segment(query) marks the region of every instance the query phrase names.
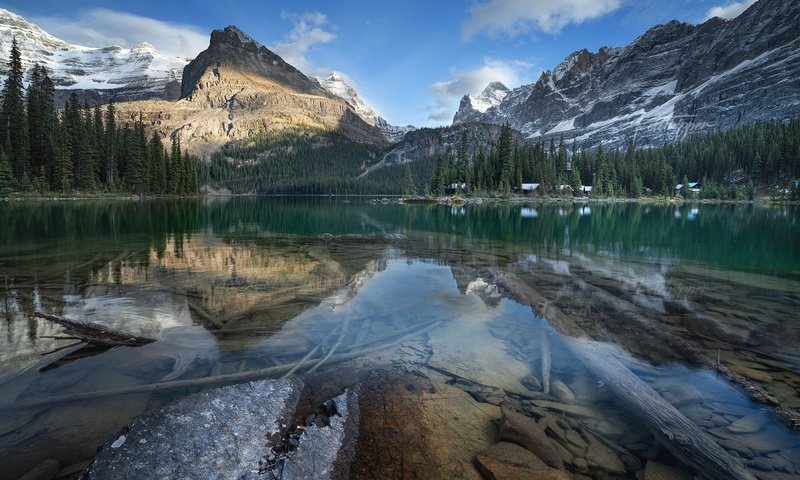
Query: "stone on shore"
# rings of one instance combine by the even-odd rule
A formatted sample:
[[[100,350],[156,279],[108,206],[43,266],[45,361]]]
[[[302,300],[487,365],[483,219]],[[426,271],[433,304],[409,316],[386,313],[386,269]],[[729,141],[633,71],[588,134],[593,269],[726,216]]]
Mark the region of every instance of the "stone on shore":
[[[192,478],[218,479],[227,478],[261,478],[259,471],[268,451],[270,440],[276,440],[293,415],[303,384],[296,379],[261,381],[229,386],[191,395],[161,409],[144,415],[132,421],[123,432],[107,439],[100,448],[86,475],[85,479]]]
[[[359,403],[359,387],[355,386],[327,403],[334,407],[326,425],[314,425],[307,427],[300,438],[298,448],[289,454],[284,462],[280,478],[288,480],[343,480],[349,478],[350,464],[355,452],[355,446],[358,435],[360,414]]]

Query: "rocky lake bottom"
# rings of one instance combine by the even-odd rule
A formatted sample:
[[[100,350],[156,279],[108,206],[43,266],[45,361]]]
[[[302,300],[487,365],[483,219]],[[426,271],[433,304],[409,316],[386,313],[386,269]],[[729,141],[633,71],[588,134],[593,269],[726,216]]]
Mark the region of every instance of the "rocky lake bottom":
[[[0,277],[2,290],[0,333],[0,478],[16,478],[35,468],[49,468],[53,478],[76,478],[91,461],[98,444],[114,436],[134,418],[192,394],[244,380],[298,378],[304,382],[294,420],[299,424],[328,400],[358,385],[360,420],[349,478],[508,478],[603,479],[726,478],[788,479],[800,474],[800,435],[791,427],[800,404],[797,307],[800,303],[799,254],[784,243],[798,239],[797,210],[787,207],[763,211],[738,206],[662,207],[636,205],[579,207],[547,206],[416,206],[236,199],[220,204],[155,205],[150,203],[2,206],[0,220],[13,227],[0,240]],[[101,346],[84,343],[41,313],[86,321],[155,341],[139,346]],[[33,240],[35,219],[49,228],[48,240]]]

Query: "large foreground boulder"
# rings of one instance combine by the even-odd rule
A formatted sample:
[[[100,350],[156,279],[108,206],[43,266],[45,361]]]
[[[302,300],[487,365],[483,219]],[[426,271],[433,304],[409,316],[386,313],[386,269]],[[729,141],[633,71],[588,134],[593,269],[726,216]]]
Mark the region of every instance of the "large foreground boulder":
[[[100,448],[84,479],[130,479],[153,478],[190,479],[267,478],[262,475],[264,460],[270,453],[270,443],[278,441],[291,419],[303,387],[302,381],[294,379],[260,381],[224,387],[193,395],[136,419],[119,435],[108,439]]]

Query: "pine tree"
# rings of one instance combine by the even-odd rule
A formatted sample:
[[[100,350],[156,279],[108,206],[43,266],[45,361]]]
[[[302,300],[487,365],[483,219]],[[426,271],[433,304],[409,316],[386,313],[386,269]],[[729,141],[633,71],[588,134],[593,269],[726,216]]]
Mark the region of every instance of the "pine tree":
[[[444,161],[441,155],[438,155],[436,159],[436,167],[434,179],[434,191],[436,195],[440,196],[444,196],[446,189],[447,182],[445,164],[444,166]]]
[[[154,131],[149,145],[151,163],[150,174],[151,172],[150,183],[150,191],[155,194],[162,194],[166,193],[167,187],[167,179],[166,156],[163,144],[159,135]]]
[[[57,123],[55,130],[54,155],[54,160],[52,170],[51,188],[55,191],[65,192],[70,190],[73,186],[73,166],[71,146],[71,138],[65,121]]]
[[[32,68],[27,91],[27,111],[30,148],[31,170],[37,172],[37,181],[40,189],[49,189],[48,175],[51,171],[54,158],[53,139],[55,124],[55,114],[53,102],[54,98],[54,86],[45,68],[37,64]]]
[[[575,158],[573,155],[570,184],[572,188],[575,195],[582,195],[582,183],[579,171],[577,166],[575,163]]]
[[[0,113],[0,127],[2,134],[2,140],[5,152],[9,157],[15,175],[21,181],[30,171],[29,156],[30,152],[28,127],[23,88],[23,73],[20,53],[15,36],[12,43],[6,81],[2,92],[3,98]]]
[[[115,152],[115,138],[117,135],[117,130],[115,120],[115,109],[114,102],[112,97],[107,105],[105,119],[105,132],[103,150],[103,180],[107,189],[113,189],[116,180],[115,163],[116,165]]]
[[[14,180],[12,169],[8,161],[4,152],[0,151],[0,195],[8,195],[13,190]]]
[[[511,128],[507,122],[501,128],[501,130],[498,141],[498,152],[499,162],[501,166],[501,170],[499,183],[500,187],[500,192],[505,195],[510,195],[511,187],[513,162],[512,151],[512,145]]]
[[[413,196],[417,194],[417,191],[412,172],[410,166],[406,162],[404,169],[403,191],[404,195]]]
[[[170,159],[169,184],[170,188],[170,193],[177,194],[181,194],[183,190],[183,165],[180,144],[176,136],[173,136],[172,141]]]

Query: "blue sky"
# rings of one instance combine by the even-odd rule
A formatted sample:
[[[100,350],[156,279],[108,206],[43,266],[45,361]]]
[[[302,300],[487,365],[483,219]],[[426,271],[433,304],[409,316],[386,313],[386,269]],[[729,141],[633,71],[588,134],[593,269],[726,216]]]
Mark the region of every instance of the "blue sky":
[[[334,70],[347,74],[363,98],[392,123],[431,126],[449,124],[463,94],[477,95],[489,81],[499,80],[512,87],[535,81],[543,70],[552,69],[571,52],[585,47],[594,52],[602,46],[625,46],[652,26],[673,19],[699,24],[711,15],[733,17],[755,0],[406,0],[394,2],[375,0],[270,0],[220,1],[90,0],[0,0],[0,6],[22,15],[54,35],[72,43],[99,47],[114,44],[129,46],[146,40],[168,54],[191,57],[206,47],[210,30],[234,24],[305,72],[318,75]]]

